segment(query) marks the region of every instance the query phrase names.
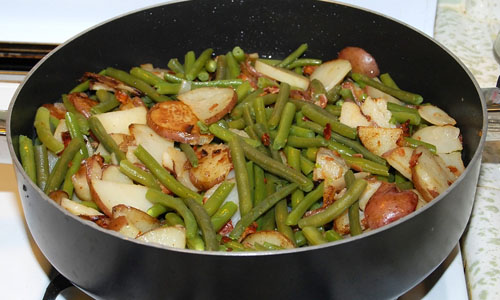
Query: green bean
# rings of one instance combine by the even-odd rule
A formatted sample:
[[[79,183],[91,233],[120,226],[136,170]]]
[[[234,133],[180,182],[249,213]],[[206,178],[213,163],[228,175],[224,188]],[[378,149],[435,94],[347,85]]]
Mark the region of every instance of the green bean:
[[[250,183],[248,173],[246,168],[246,164],[244,152],[242,147],[244,143],[240,142],[240,138],[233,138],[229,143],[230,152],[234,168],[237,186],[239,202],[240,213],[242,217],[246,215],[252,208],[253,204]]]
[[[358,171],[363,171],[371,173],[376,175],[389,176],[389,167],[363,158],[357,157],[353,157],[341,154],[341,156],[350,167],[351,168]]]
[[[223,181],[217,188],[215,191],[208,199],[205,203],[204,206],[205,209],[209,215],[209,216],[213,216],[227,197],[234,187],[235,183],[227,181]]]
[[[343,239],[343,237],[338,233],[334,230],[333,229],[325,232],[325,237],[328,242],[331,242]]]
[[[168,72],[164,73],[164,78],[166,83],[181,83],[186,80],[182,78],[173,74],[167,73]]]
[[[238,239],[246,228],[259,217],[275,205],[277,202],[286,197],[299,187],[296,183],[291,183],[272,194],[268,196],[260,203],[251,209],[246,215],[241,218],[235,226],[233,230],[228,236],[233,239]]]
[[[192,198],[196,200],[200,203],[202,203],[202,196],[186,187],[179,182],[148,153],[146,149],[139,145],[134,152],[135,155],[167,189],[171,191],[178,196],[182,198]]]
[[[257,165],[254,165],[254,207],[264,200],[266,196],[266,181],[264,171],[262,168]]]
[[[303,173],[306,175],[310,174],[313,170],[314,170],[315,166],[314,162],[311,161],[302,155],[301,154],[300,164],[302,173]]]
[[[285,147],[285,151],[287,158],[288,165],[292,168],[299,171],[301,170],[300,165],[300,150],[297,149],[289,146]],[[292,209],[296,207],[298,203],[302,201],[304,197],[304,193],[302,190],[298,189],[292,193],[291,198],[291,203]]]
[[[362,233],[362,230],[360,222],[359,211],[359,201],[355,201],[349,208],[348,211],[349,225],[351,237],[352,236],[358,235]],[[344,178],[346,183],[346,187],[349,189],[355,181],[355,177],[352,171],[348,170],[344,175]]]
[[[232,120],[228,122],[229,127],[234,129],[238,129],[240,130],[244,129],[246,125],[245,120],[244,121],[241,117],[240,119]]]
[[[60,122],[60,120],[52,115],[49,116],[50,129],[52,133],[52,135],[55,131],[55,130],[58,126]]]
[[[282,163],[279,162],[269,157],[264,155],[257,150],[250,146],[242,143],[242,147],[244,151],[245,155],[248,159],[253,161],[265,170],[271,173],[286,179],[292,182],[299,184],[300,188],[305,191],[309,191],[313,188],[313,184],[311,180],[310,180],[299,172]]]
[[[290,86],[288,83],[282,82],[280,85],[280,87],[276,102],[271,116],[268,121],[268,125],[270,129],[274,129],[278,125],[281,118],[282,113],[286,104],[287,103],[290,91]]]
[[[173,212],[170,212],[165,215],[165,221],[168,226],[172,226],[179,225],[185,227],[185,224],[183,220],[177,213]],[[156,203],[159,204],[161,203]]]
[[[137,78],[124,71],[120,70],[110,67],[106,68],[106,74],[109,76],[119,80],[139,90],[152,99],[156,102],[162,102],[170,100],[170,98],[159,94],[154,88],[144,81]]]
[[[396,186],[401,190],[409,190],[414,188],[413,183],[410,181],[406,181],[402,182],[396,183]]]
[[[143,185],[153,189],[162,190],[159,184],[155,178],[152,174],[136,166],[132,163],[126,159],[124,159],[119,162],[120,167],[120,171],[132,180]]]
[[[39,107],[36,114],[34,124],[38,137],[43,144],[51,151],[57,154],[63,150],[64,150],[64,145],[55,138],[52,134],[50,128],[49,119],[50,113],[48,109],[44,107]]]
[[[332,140],[328,140],[327,142],[326,140],[327,146],[330,150],[333,150],[339,153],[339,154],[343,154],[349,156],[353,156],[356,152],[350,148],[342,144]]]
[[[191,145],[184,143],[180,143],[179,146],[186,156],[192,167],[195,168],[198,166],[198,158],[195,152],[191,146]]]
[[[62,183],[68,170],[68,165],[75,155],[79,150],[83,142],[80,138],[73,138],[65,149],[48,177],[46,185],[44,191],[47,195],[51,192],[57,190]]]
[[[226,74],[226,78],[229,79],[237,78],[241,72],[240,67],[237,61],[233,55],[232,52],[228,52],[226,55],[227,70]]]
[[[275,206],[275,219],[277,230],[288,238],[290,239],[295,246],[295,241],[294,234],[292,228],[285,223],[285,221],[287,218],[289,214],[288,212],[287,201],[286,199],[281,199]]]
[[[319,147],[324,147],[328,146],[328,143],[324,138],[320,137],[310,137],[312,138],[305,137],[293,136],[289,136],[288,138],[287,145],[298,148]]]
[[[415,105],[420,105],[423,101],[423,97],[420,95],[412,93],[398,89],[392,88],[376,81],[369,77],[365,75],[357,73],[352,73],[351,76],[356,82],[360,82],[367,85],[371,86],[383,92],[395,97],[404,102]]]
[[[239,46],[235,46],[232,51],[232,54],[237,61],[240,62],[244,60],[245,58],[245,53]]]
[[[90,82],[89,80],[85,80],[73,88],[69,93],[77,93],[84,92],[88,90],[90,86]]]
[[[287,143],[288,137],[295,113],[295,105],[292,103],[286,103],[282,114],[279,123],[278,130],[278,134],[274,140],[273,147],[274,150],[278,150],[284,147]]]
[[[324,189],[324,182],[321,182],[315,189],[307,194],[292,210],[289,214],[285,222],[286,225],[297,225],[298,221],[304,214],[312,205],[323,197]]]
[[[280,60],[274,59],[263,58],[259,58],[258,60],[269,65],[274,66],[275,66],[281,62]]]
[[[299,57],[306,51],[308,47],[307,43],[303,43],[305,44],[302,44],[294,51],[288,56],[278,64],[275,66],[280,67],[286,67],[291,63],[297,59]]]
[[[295,119],[297,126],[304,128],[309,129],[318,134],[324,135],[324,127],[320,125],[309,120],[305,120],[306,118],[300,110],[296,114]]]
[[[389,73],[384,73],[379,76],[380,77],[380,81],[385,85],[389,87],[394,89],[398,89],[399,91],[399,88],[392,78]]]
[[[211,222],[214,229],[217,232],[227,223],[236,212],[238,208],[238,206],[233,202],[227,201],[229,202],[224,203],[215,213],[211,218]]]
[[[336,117],[328,112],[318,107],[313,104],[308,104],[303,106],[301,110],[303,115],[322,126],[326,126],[326,124],[330,124],[331,130],[341,135],[351,139],[355,139],[357,135],[356,129],[348,126],[336,120]]]
[[[193,81],[191,84],[193,88],[208,87],[231,87],[235,88],[240,85],[244,82],[240,79],[228,79],[226,80],[218,80],[201,82]]]
[[[317,227],[325,224],[332,221],[339,216],[349,207],[355,202],[359,199],[359,197],[363,192],[367,186],[367,182],[362,179],[356,179],[352,185],[345,193],[341,198],[337,200],[320,213],[300,219],[298,222],[299,227],[303,229],[304,227],[311,226]]]
[[[196,60],[195,53],[194,51],[189,51],[185,54],[184,59],[184,74],[186,74],[190,71]]]
[[[139,67],[134,67],[130,70],[130,74],[138,79],[143,81],[148,84],[152,86],[163,83],[166,83],[163,79],[152,73],[146,70]]]
[[[216,233],[213,227],[209,216],[203,206],[195,200],[191,198],[183,199],[193,214],[202,232],[206,248],[209,251],[218,251],[219,247],[219,243],[216,238]]]
[[[84,141],[83,134],[80,129],[78,123],[74,114],[70,112],[66,112],[65,117],[65,122],[71,137],[72,138],[78,137]],[[82,152],[84,158],[86,158],[90,155],[88,155],[88,151],[84,143],[81,148],[81,152]]]
[[[119,162],[124,159],[126,159],[125,153],[121,151],[116,143],[106,131],[102,124],[98,118],[93,116],[88,119],[90,128],[92,132],[95,136],[108,152],[115,154],[116,158]]]
[[[233,240],[223,243],[229,248],[235,251],[247,251],[248,249],[240,243],[236,241],[231,241]]]
[[[35,161],[35,155],[33,147],[33,143],[31,139],[23,135],[19,135],[19,151],[22,164],[24,170],[30,179],[36,184],[37,182],[37,169]]]
[[[202,69],[207,61],[208,60],[209,60],[213,52],[213,49],[209,48],[205,50],[200,54],[200,55],[195,61],[190,68],[186,68],[185,71],[185,75],[187,80],[194,80]]]
[[[195,237],[189,238],[187,238],[187,245],[189,249],[200,251],[204,251],[205,249],[204,241],[203,240],[201,236],[197,233]]]
[[[262,89],[256,89],[256,90],[252,92],[240,102],[235,106],[231,112],[231,117],[234,118],[238,118],[242,116],[243,110],[243,106],[253,102],[263,91]]]
[[[269,144],[266,149],[266,154],[270,154],[273,159],[277,161],[281,162],[281,157],[279,153],[280,152],[276,150],[272,147],[274,139],[267,129],[266,131],[265,126],[260,123],[253,126],[253,129],[257,136],[262,140],[264,140],[264,136],[266,135],[268,136]]]
[[[97,97],[100,102],[100,103],[96,105],[91,108],[91,113],[94,114],[98,114],[107,112],[112,110],[120,105],[120,103],[113,94],[105,90],[97,90],[96,93]]]
[[[315,134],[312,130],[300,127],[296,125],[291,125],[290,130],[290,135],[293,136],[309,138],[311,138],[315,136]]]
[[[259,77],[257,82],[257,86],[260,88],[264,88],[262,89],[269,87],[276,87],[278,86],[277,82],[273,80],[266,77]]]
[[[328,103],[336,103],[340,98],[340,94],[341,86],[342,85],[338,84],[336,85],[328,91],[327,90],[327,95]]]
[[[94,201],[81,201],[80,204],[84,205],[84,206],[92,208],[98,211],[100,211],[99,207],[97,205]]]
[[[208,59],[206,62],[204,68],[205,66],[206,71],[211,73],[215,72],[217,68],[217,64],[215,60],[213,59]]]
[[[47,149],[45,145],[41,144],[42,145],[35,145],[34,148],[36,171],[36,182],[40,189],[44,190],[49,174],[49,166],[47,153]]]
[[[387,109],[392,112],[405,112],[413,114],[418,114],[418,110],[414,108],[405,106],[390,102],[387,102]]]
[[[181,215],[184,221],[186,230],[186,238],[191,239],[197,237],[198,227],[195,217],[192,212],[181,199],[165,194],[159,190],[153,189],[148,189],[146,193],[146,199],[154,204],[158,203],[164,206],[172,209],[176,211],[180,215]]]
[[[419,146],[423,146],[428,149],[428,150],[434,154],[436,154],[436,146],[432,144],[424,142],[420,140],[415,139],[408,137],[404,137],[405,142],[406,146],[408,146],[412,148],[416,148]]]
[[[421,118],[419,114],[415,114],[404,112],[392,112],[392,118],[394,118],[398,123],[402,124],[408,121],[410,125],[419,125],[421,121]]]
[[[317,228],[312,226],[306,226],[301,229],[303,233],[310,245],[318,245],[323,244],[328,242],[327,240]]]
[[[299,247],[303,246],[307,244],[307,240],[304,235],[302,231],[303,230],[299,230],[294,232],[295,244],[296,242],[297,247]]]
[[[252,87],[249,81],[244,81],[243,83],[236,88],[236,92],[238,99],[238,103],[240,103],[250,92],[252,88]]]
[[[209,131],[218,138],[222,140],[227,143],[234,138],[237,134],[231,131],[220,126],[219,124],[214,123],[209,126]],[[242,137],[242,138],[245,142],[253,147],[257,147],[261,145],[260,141],[249,138]]]
[[[89,127],[87,119],[81,114],[79,113],[69,99],[67,95],[62,95],[62,97],[63,103],[67,111],[74,113],[78,123],[79,123],[80,129],[84,134],[88,134],[89,132]]]
[[[316,161],[317,151],[318,153],[319,148],[315,147],[309,147],[304,151],[303,149],[303,155],[308,159],[314,162]]]
[[[290,63],[287,67],[289,69],[293,69],[297,67],[309,66],[316,65],[320,65],[322,62],[323,61],[319,59],[305,58],[299,58],[301,59],[297,59]]]
[[[84,154],[80,151],[74,155],[74,156],[71,162],[71,165],[68,170],[65,176],[65,178],[63,182],[62,189],[67,194],[69,199],[71,199],[73,194],[74,188],[74,186],[72,180],[72,176],[77,173],[81,166],[81,164],[84,158]]]
[[[165,213],[168,209],[166,207],[159,203],[156,203],[147,210],[147,214],[151,216],[152,217],[157,218],[161,215]]]
[[[252,140],[259,141],[260,141],[260,139],[258,135],[255,131],[253,126],[248,126],[244,128],[244,130]]]
[[[328,104],[325,108],[325,110],[333,115],[338,116],[336,117],[340,116],[341,112],[341,107],[336,105]]]
[[[209,74],[206,70],[202,70],[198,73],[197,77],[200,81],[205,82],[206,82],[210,79],[210,75]]]
[[[170,59],[167,65],[170,69],[176,73],[186,74],[185,73],[184,66],[181,64],[177,58],[174,58]]]
[[[250,127],[254,125],[253,119],[251,114],[249,105],[244,105],[243,108],[243,112],[242,117],[244,120],[247,126]]]
[[[226,78],[227,68],[226,60],[225,55],[219,55],[216,62],[217,64],[216,70],[216,74],[215,79],[217,80],[221,80],[225,78]]]

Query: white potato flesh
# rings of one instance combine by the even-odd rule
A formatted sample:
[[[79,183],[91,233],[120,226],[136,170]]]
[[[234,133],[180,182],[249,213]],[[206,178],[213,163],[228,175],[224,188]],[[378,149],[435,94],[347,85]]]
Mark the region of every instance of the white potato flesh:
[[[153,129],[146,125],[140,124],[132,124],[129,126],[130,134],[134,136],[137,145],[141,145],[160,165],[162,163],[162,159],[163,153],[168,149],[174,147],[174,142],[166,139],[157,134]]]
[[[334,188],[335,191],[339,191],[345,188],[346,186],[345,179],[344,181],[344,176],[341,177],[328,183],[328,186]],[[354,174],[354,175],[356,179],[363,179],[369,176],[371,174],[367,172],[358,172]]]
[[[361,106],[361,111],[365,116],[369,116],[370,120],[380,127],[389,128],[393,128],[396,126],[389,122],[393,114],[387,109],[387,100],[380,98],[375,98],[367,97]]]
[[[453,152],[449,153],[439,153],[438,155],[443,161],[446,167],[457,177],[461,175],[465,169],[464,163],[463,163],[461,155],[461,152]]]
[[[102,213],[93,208],[86,206],[75,201],[70,200],[66,198],[62,198],[61,200],[61,204],[60,205],[71,213],[78,216],[98,216],[103,215]]]
[[[359,126],[358,129],[358,135],[363,145],[371,152],[375,154],[380,156],[389,151],[398,147],[397,142],[403,135],[403,130],[400,128],[391,128],[375,127],[371,127]]]
[[[243,245],[252,246],[257,243],[262,245],[267,242],[267,243],[281,247],[286,249],[290,249],[295,247],[292,241],[284,235],[277,231],[259,231],[249,235],[242,241]]]
[[[130,238],[135,238],[141,233],[139,229],[138,229],[130,223],[129,223],[127,218],[125,216],[121,216],[119,217],[111,220],[111,221],[108,226],[108,229],[116,231]]]
[[[442,167],[431,152],[426,148],[421,146],[414,149],[414,156],[418,156],[415,166],[412,167],[412,180],[415,187],[426,201],[429,202],[447,189],[451,183],[448,178],[448,174]]]
[[[110,153],[106,150],[102,144],[101,142],[96,149],[95,152],[95,154],[99,154],[104,157],[106,156],[110,156]]]
[[[159,227],[160,223],[157,219],[152,217],[146,213],[142,211],[135,208],[124,205],[118,205],[112,208],[112,217],[116,219],[122,216],[126,217],[128,223],[132,225],[137,228],[141,232],[147,232],[154,229]]]
[[[189,171],[190,170],[185,168],[187,160],[186,155],[181,151],[174,147],[168,149],[163,153],[162,160],[162,165],[171,172],[175,174],[177,180],[185,186],[194,191],[198,192],[200,190],[195,187],[191,181]]]
[[[133,184],[133,181],[128,177],[120,171],[120,167],[116,165],[108,165],[106,166],[105,166],[102,173],[102,177],[101,179],[105,181],[109,181],[122,183],[129,184]]]
[[[413,152],[413,148],[407,147],[398,147],[383,154],[383,159],[384,157],[391,166],[398,171],[405,177],[411,181],[411,173],[410,162]]]
[[[420,129],[412,135],[412,138],[434,145],[437,153],[450,153],[456,151],[461,151],[463,147],[460,138],[460,132],[459,128],[452,126],[447,125],[445,126],[428,126]]]
[[[195,115],[206,124],[211,124],[221,119],[226,114],[231,111],[237,102],[237,95],[233,88],[204,87],[204,88],[195,89],[185,93],[179,94],[177,98],[185,104],[189,106]]]
[[[65,120],[64,119],[60,119],[58,124],[54,132],[54,138],[60,142],[63,143],[62,137],[62,133],[68,131]]]
[[[74,191],[80,200],[88,201],[92,201],[92,197],[89,185],[88,184],[85,165],[84,167],[83,165],[71,178],[74,187]]]
[[[94,179],[92,181],[93,192],[92,196],[99,207],[106,215],[111,216],[112,208],[121,204],[134,207],[144,212],[146,212],[153,204],[146,199],[146,193],[148,189],[147,187],[140,185],[119,183]]]
[[[416,189],[412,189],[411,191],[412,191],[418,196],[418,200],[417,204],[416,209],[417,210],[423,207],[427,204],[427,202],[422,196]]]
[[[367,85],[365,88],[365,92],[368,93],[366,94],[372,98],[382,98],[389,102],[401,105],[404,105],[404,103],[396,98],[377,89],[373,87]]]
[[[129,134],[129,126],[132,124],[146,124],[147,120],[146,117],[147,113],[147,109],[141,106],[126,110],[114,111],[95,115],[99,120],[108,134],[112,133],[116,133]]]
[[[309,83],[309,79],[305,77],[287,69],[272,66],[257,60],[255,63],[255,70],[263,75],[280,82],[284,82],[288,83],[291,87],[295,87],[302,90],[307,90]]]
[[[134,164],[135,163],[141,163],[139,159],[135,156],[134,152],[137,148],[137,146],[128,146],[127,148],[127,152],[125,153],[126,157],[127,160]]]
[[[336,59],[324,63],[317,67],[314,71],[310,76],[311,80],[316,79],[320,81],[324,86],[327,91],[331,90],[335,85],[339,84],[352,69],[351,63],[347,60],[341,59]]]
[[[169,247],[180,248],[182,249],[186,247],[186,237],[185,228],[181,226],[170,226],[166,227],[161,227],[147,232],[137,237],[137,239],[148,243],[154,243]]]
[[[349,234],[350,230],[349,220],[348,211],[350,210],[346,209],[343,213],[334,220],[334,228],[339,234],[344,235]]]
[[[381,186],[382,182],[375,180],[368,180],[367,182],[367,186],[363,192],[360,196],[358,202],[359,200],[359,207],[361,211],[364,211],[367,204],[369,200],[378,189]]]
[[[333,151],[323,147],[318,150],[316,157],[316,162],[315,167],[313,171],[313,180],[325,180],[325,184],[328,185],[332,182],[342,177],[349,168],[344,160],[340,157],[336,155]]]
[[[341,115],[340,113],[339,121],[344,124],[353,128],[357,128],[359,126],[370,126],[371,124],[367,119],[361,112],[360,107],[356,104],[352,102],[344,102],[341,108]]]
[[[447,125],[455,125],[456,123],[457,122],[444,111],[438,107],[433,105],[423,105],[418,108],[418,112],[421,117],[428,122],[434,125],[442,126]]]

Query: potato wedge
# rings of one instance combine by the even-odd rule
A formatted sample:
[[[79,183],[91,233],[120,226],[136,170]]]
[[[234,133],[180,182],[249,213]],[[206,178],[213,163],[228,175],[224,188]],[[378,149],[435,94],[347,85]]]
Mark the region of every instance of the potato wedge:
[[[342,123],[351,127],[356,128],[359,126],[370,126],[371,124],[365,116],[361,112],[360,107],[356,104],[352,102],[344,102],[341,108],[341,114],[339,120]]]
[[[259,231],[249,235],[242,241],[243,245],[253,247],[254,243],[264,244],[265,242],[287,249],[295,248],[293,242],[289,240],[286,236],[277,231]]]
[[[302,90],[307,90],[309,83],[309,79],[305,77],[287,69],[276,67],[270,65],[257,60],[255,63],[255,67],[256,71],[270,78],[282,82],[287,82],[290,86],[295,87]]]
[[[108,225],[107,228],[111,230],[119,232],[124,235],[130,238],[135,238],[140,234],[140,230],[136,228],[136,227],[129,223],[128,219],[124,216],[119,217],[111,220]]]
[[[109,181],[128,184],[133,184],[133,181],[128,177],[120,171],[120,167],[116,165],[105,165],[102,172],[102,177],[101,179],[105,181]]]
[[[137,239],[148,243],[154,243],[159,244],[165,246],[177,248],[181,248],[181,249],[186,247],[186,237],[185,228],[181,226],[171,226],[167,227],[160,227],[142,234],[137,237]]]
[[[320,147],[316,155],[316,163],[315,167],[313,171],[313,180],[325,180],[325,184],[328,186],[332,182],[342,177],[349,168],[343,159],[335,154],[333,151],[326,148]]]
[[[149,110],[147,114],[147,124],[159,135],[165,138],[182,143],[197,144],[207,144],[213,139],[213,135],[202,134],[197,124],[199,120],[187,105],[180,101],[170,101],[158,103]]]
[[[98,216],[103,215],[102,213],[98,211],[93,208],[86,206],[75,201],[70,200],[66,198],[62,198],[61,201],[60,205],[71,213],[78,216]]]
[[[413,148],[407,147],[397,147],[383,154],[382,157],[386,159],[389,165],[401,173],[405,177],[410,180],[412,179],[411,171],[410,162],[413,152]]]
[[[145,196],[148,188],[142,185],[128,184],[100,180],[94,178],[91,182],[91,191],[93,200],[95,201],[101,211],[108,216],[112,216],[112,208],[117,205],[122,204],[136,208],[145,212],[152,206],[152,203],[147,200]]]
[[[196,150],[196,154],[198,158],[198,167],[189,169],[190,179],[194,186],[201,190],[206,191],[216,184],[224,181],[229,172],[234,168],[229,153],[229,147],[224,144],[208,144],[197,148]]]
[[[340,234],[343,235],[349,234],[350,230],[349,222],[348,209],[346,209],[342,214],[335,219],[333,223],[334,227],[334,230]]]
[[[442,126],[447,125],[455,125],[456,123],[457,122],[444,111],[438,107],[433,105],[423,105],[418,108],[418,112],[423,119],[430,123],[434,125]]]
[[[438,155],[443,161],[445,165],[456,177],[460,176],[463,172],[465,168],[463,161],[462,162],[461,152],[453,152],[449,153],[439,153]]]
[[[368,97],[361,106],[361,110],[364,115],[369,117],[371,121],[375,123],[377,126],[387,128],[393,128],[396,126],[390,123],[390,121],[392,114],[387,108],[387,101],[382,98],[374,98]]]
[[[185,93],[179,94],[177,98],[189,107],[196,116],[206,124],[208,125],[219,120],[232,110],[237,103],[237,95],[233,88],[206,87],[189,91]]]
[[[141,106],[126,110],[114,111],[95,115],[101,122],[104,128],[108,134],[113,133],[120,133],[128,135],[129,133],[129,128],[130,124],[146,124],[147,109]]]
[[[159,227],[160,223],[157,219],[152,217],[146,213],[142,211],[132,207],[122,204],[112,207],[112,217],[115,219],[122,216],[126,217],[129,224],[133,225],[135,227],[142,233],[147,232],[154,229]]]
[[[336,59],[324,63],[317,67],[311,75],[310,78],[311,80],[316,79],[320,81],[328,92],[331,89],[336,85],[340,83],[351,70],[352,68],[351,64],[349,60],[343,59]]]
[[[359,207],[361,211],[364,211],[369,200],[381,186],[382,182],[377,180],[367,180],[367,186],[363,192],[360,196],[358,202],[359,200]]]
[[[448,188],[451,183],[447,173],[435,158],[435,157],[429,150],[421,146],[415,149],[411,160],[416,162],[412,169],[412,180],[415,187],[426,201],[429,202]]]
[[[90,190],[90,188],[87,181],[86,170],[85,166],[84,165],[80,167],[80,168],[71,178],[74,188],[74,192],[78,197],[80,200],[87,201],[92,201],[92,196]]]
[[[358,129],[358,135],[363,145],[371,152],[375,154],[380,156],[390,150],[394,149],[398,147],[397,142],[403,135],[403,130],[400,128],[393,128],[371,127],[360,126]]]
[[[353,72],[360,73],[366,75],[370,77],[376,77],[380,74],[378,66],[373,56],[366,51],[362,48],[356,47],[346,47],[339,52],[338,58],[347,60],[351,63]]]
[[[431,144],[436,146],[436,153],[450,153],[456,151],[461,151],[463,147],[460,138],[460,132],[459,128],[449,125],[444,126],[428,126],[420,129],[412,135],[412,138]]]
[[[185,186],[194,191],[198,192],[200,190],[196,186],[195,187],[190,179],[190,175],[189,171],[190,165],[187,161],[186,155],[181,151],[175,148],[171,148],[164,152],[162,159],[162,165],[172,173],[174,173],[177,180]]]
[[[149,154],[151,154],[156,161],[161,164],[162,162],[163,153],[168,149],[174,147],[174,142],[166,139],[158,134],[152,129],[149,126],[141,124],[132,124],[129,126],[130,134],[134,136],[136,145],[140,145],[146,149]]]

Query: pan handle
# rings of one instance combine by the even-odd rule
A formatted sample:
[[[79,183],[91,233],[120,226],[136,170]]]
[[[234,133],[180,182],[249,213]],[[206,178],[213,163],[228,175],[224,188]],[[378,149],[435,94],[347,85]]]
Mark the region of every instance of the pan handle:
[[[0,136],[6,136],[6,127],[7,111],[5,110],[0,110]]]

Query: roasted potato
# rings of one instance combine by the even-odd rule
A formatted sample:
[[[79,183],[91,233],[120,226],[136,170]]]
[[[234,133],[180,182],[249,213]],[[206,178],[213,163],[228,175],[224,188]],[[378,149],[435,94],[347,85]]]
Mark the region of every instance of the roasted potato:
[[[208,190],[213,186],[225,180],[226,177],[233,167],[229,152],[229,147],[224,144],[207,144],[197,148],[195,152],[198,158],[198,166],[189,170],[190,179],[194,186],[201,190]]]

